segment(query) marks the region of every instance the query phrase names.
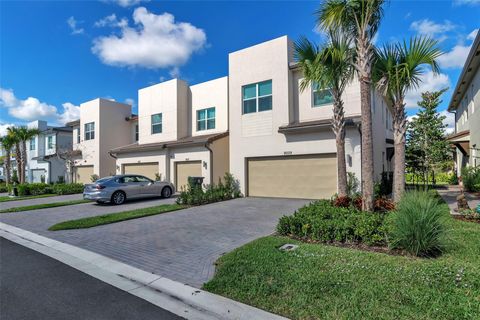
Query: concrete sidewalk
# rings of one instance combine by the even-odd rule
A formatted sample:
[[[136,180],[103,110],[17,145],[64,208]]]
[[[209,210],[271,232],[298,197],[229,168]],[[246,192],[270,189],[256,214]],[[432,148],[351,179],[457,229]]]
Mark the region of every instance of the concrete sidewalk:
[[[3,202],[0,202],[0,209],[4,210],[5,209],[9,209],[14,207],[27,206],[35,205],[40,204],[46,204],[51,203],[68,201],[75,200],[79,200],[83,199],[83,194],[73,194],[71,195],[61,195],[41,198],[37,198],[20,200]]]
[[[458,214],[457,209],[457,202],[456,198],[460,193],[460,187],[457,185],[450,185],[444,188],[438,188],[437,190],[439,194],[442,198],[448,205],[452,214]],[[465,192],[466,197],[469,205],[471,209],[475,209],[480,203],[480,197],[472,193]]]
[[[240,320],[260,319],[269,320],[283,320],[287,319],[254,307],[177,282],[153,273],[147,272],[98,254],[64,243],[41,236],[0,222],[0,236],[6,239],[46,255],[102,281],[150,302],[163,309],[185,318],[190,319],[209,320],[213,319]]]

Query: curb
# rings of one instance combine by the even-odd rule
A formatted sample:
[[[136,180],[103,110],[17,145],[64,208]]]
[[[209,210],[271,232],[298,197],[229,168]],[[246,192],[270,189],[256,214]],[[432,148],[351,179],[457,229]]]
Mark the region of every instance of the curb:
[[[247,320],[254,319],[281,320],[285,318],[239,302],[192,287],[152,273],[147,272],[99,254],[64,243],[0,222],[0,236],[4,238],[53,258],[76,269],[127,292],[148,301],[153,304],[187,319],[226,319]]]

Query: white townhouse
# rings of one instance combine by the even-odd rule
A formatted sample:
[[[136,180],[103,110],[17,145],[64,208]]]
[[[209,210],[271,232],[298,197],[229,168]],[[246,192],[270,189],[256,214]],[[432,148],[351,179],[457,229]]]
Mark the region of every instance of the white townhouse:
[[[138,93],[138,115],[131,115],[131,107],[106,100],[95,100],[81,105],[81,119],[71,124],[74,128],[74,149],[82,155],[76,163],[76,175],[81,182],[94,173],[102,177],[115,173],[134,173],[173,182],[178,189],[185,187],[189,176],[203,176],[205,184],[214,183],[228,171],[239,180],[242,193],[248,196],[302,198],[310,199],[331,197],[337,190],[336,148],[335,137],[331,127],[332,109],[332,97],[329,89],[308,88],[304,91],[298,90],[303,75],[293,58],[293,42],[286,36],[228,54],[228,76],[193,85],[179,79],[174,79],[141,89]],[[372,106],[375,180],[380,180],[381,172],[390,172],[393,151],[391,107],[372,89]],[[360,90],[358,80],[347,87],[343,97],[346,120],[346,155],[347,169],[361,179],[361,151]]]
[[[248,196],[300,198],[314,199],[319,198],[330,198],[337,190],[336,148],[335,137],[330,124],[333,113],[332,96],[328,88],[323,89],[309,88],[303,91],[298,90],[303,76],[293,58],[293,42],[285,36],[229,54],[229,88],[230,172],[239,179],[242,192]],[[376,180],[380,179],[382,171],[391,171],[391,160],[393,153],[391,109],[381,96],[372,91],[372,106],[374,153],[374,172]],[[346,121],[346,136],[345,141],[347,170],[354,173],[360,181],[361,177],[360,89],[358,80],[347,87],[343,96]]]
[[[461,169],[466,166],[480,166],[480,32],[478,32],[470,51],[454,91],[447,110],[455,114],[455,132],[447,138],[454,146],[457,175],[461,175]]]
[[[73,165],[71,174],[74,182],[85,183],[90,183],[92,175],[96,175],[100,177],[112,175],[116,173],[116,160],[108,153],[111,149],[131,143],[134,138],[135,123],[132,119],[131,106],[127,104],[121,103],[106,99],[99,98],[80,104],[80,119],[66,124],[73,129],[72,144],[73,148],[71,158]]]
[[[178,190],[186,187],[189,176],[203,176],[205,184],[215,183],[229,171],[228,114],[228,77],[221,78],[190,86],[184,81],[177,79],[164,82],[139,90],[138,98],[137,137],[136,142],[111,150],[111,154],[117,159],[117,173],[133,173],[142,174],[152,179],[159,178],[173,182]]]
[[[26,127],[38,129],[40,133],[29,141],[27,143],[26,179],[26,181],[33,183],[41,182],[52,183],[50,182],[68,181],[67,166],[63,158],[62,154],[72,148],[72,129],[68,127],[62,127],[48,126],[47,121],[34,121],[29,123]]]

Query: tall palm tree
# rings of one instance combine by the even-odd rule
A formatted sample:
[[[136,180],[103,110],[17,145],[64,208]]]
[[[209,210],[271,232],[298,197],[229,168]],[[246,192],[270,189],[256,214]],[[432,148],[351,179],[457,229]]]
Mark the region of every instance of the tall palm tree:
[[[373,71],[373,78],[377,88],[393,103],[394,157],[393,191],[394,201],[398,202],[404,191],[405,185],[405,135],[406,131],[405,96],[408,91],[417,88],[421,81],[421,77],[427,69],[424,66],[429,66],[432,71],[436,74],[440,71],[436,59],[443,53],[438,47],[438,41],[424,37],[413,37],[410,41],[392,45],[387,45],[376,51],[376,59]]]
[[[21,143],[18,130],[20,130],[16,127],[11,127],[7,128],[7,135],[14,141],[15,156],[17,171],[17,176],[20,183],[22,182],[21,174],[22,170],[22,163],[21,150],[21,146],[20,148]]]
[[[371,102],[371,72],[374,55],[374,48],[372,42],[373,38],[377,32],[383,15],[383,10],[384,0],[326,0],[320,6],[316,13],[318,26],[324,30],[333,29],[341,30],[346,35],[353,37],[355,42],[356,52],[355,66],[360,82],[361,106],[361,142],[362,148],[361,159],[361,169],[362,187],[363,209],[373,211],[374,183],[373,154],[372,127]]]
[[[11,183],[11,152],[15,144],[14,140],[11,136],[7,135],[0,138],[0,143],[1,145],[5,151],[5,158],[4,162],[5,166],[5,177],[7,185]]]
[[[296,56],[304,75],[304,77],[300,85],[302,91],[311,86],[317,86],[320,88],[329,88],[333,97],[333,107],[332,128],[336,137],[337,163],[338,196],[347,196],[347,177],[345,157],[345,127],[344,111],[342,95],[348,83],[353,79],[354,71],[353,61],[355,52],[351,45],[351,39],[342,36],[337,32],[330,30],[329,35],[329,41],[321,48],[314,44],[304,37],[295,43],[295,52]]]
[[[26,181],[26,171],[27,155],[27,151],[26,142],[38,135],[40,132],[38,129],[34,128],[29,128],[24,126],[18,128],[17,133],[18,137],[20,141],[21,153],[20,152],[21,158],[21,174],[19,174],[21,182],[21,183],[25,183]]]

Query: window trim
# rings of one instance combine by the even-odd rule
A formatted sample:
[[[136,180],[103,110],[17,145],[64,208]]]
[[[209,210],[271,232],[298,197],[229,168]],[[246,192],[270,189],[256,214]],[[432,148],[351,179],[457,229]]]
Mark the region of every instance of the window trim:
[[[312,85],[312,108],[316,108],[325,106],[334,104],[333,103],[333,97],[332,88],[329,87],[325,88],[319,88],[315,89],[315,85],[316,84]],[[327,89],[330,93],[332,97],[332,102],[315,105],[315,93],[321,91],[326,91]],[[319,87],[318,84],[317,86]],[[373,106],[373,103],[372,104]]]
[[[216,107],[208,107],[210,108],[206,108],[197,110],[196,115],[197,119],[196,120],[196,131],[203,131],[212,130],[216,129]],[[213,128],[208,128],[208,122],[209,120],[213,120],[214,122],[214,124]],[[213,118],[209,118],[208,115],[208,111],[210,110],[213,109],[214,114]],[[205,112],[205,118],[201,120],[199,118],[199,113],[201,112]],[[204,122],[205,124],[205,129],[201,129],[199,128],[199,124],[200,122]]]
[[[135,126],[135,141],[136,143],[139,139],[139,127],[138,122]]]
[[[81,131],[79,126],[76,130],[77,132],[76,137],[77,135],[76,139],[77,137],[77,143],[78,145],[81,141]]]
[[[90,140],[94,140],[95,138],[95,122],[84,123],[84,139],[85,141]],[[90,124],[92,128],[88,128],[88,127]]]
[[[29,148],[30,151],[35,151],[36,149],[36,137],[32,137],[34,138],[30,139]],[[32,147],[33,144],[33,149]]]
[[[53,150],[55,146],[54,142],[53,141],[53,137],[55,136],[51,135],[48,135],[47,138],[47,150]]]
[[[273,107],[273,80],[271,79],[267,79],[269,80],[259,81],[259,82],[242,85],[242,93],[241,91],[242,97],[242,115],[256,113],[261,112],[272,111]],[[264,110],[259,110],[259,101],[261,98],[265,98],[266,97],[271,97],[272,99],[272,105],[270,109]],[[260,96],[259,93],[259,84],[265,83],[266,82],[270,82],[271,84],[271,93],[267,95],[264,95]],[[256,91],[256,96],[252,98],[244,98],[244,88],[251,85],[255,85]],[[245,112],[244,103],[246,101],[250,101],[254,99],[256,103],[254,112]]]
[[[156,114],[152,114],[151,117],[151,134],[161,134],[163,131],[163,115],[162,113],[158,113]],[[160,122],[156,123],[153,122],[153,117],[159,115],[160,115]],[[160,128],[160,131],[158,132],[154,132],[154,126],[158,126],[159,124]]]

